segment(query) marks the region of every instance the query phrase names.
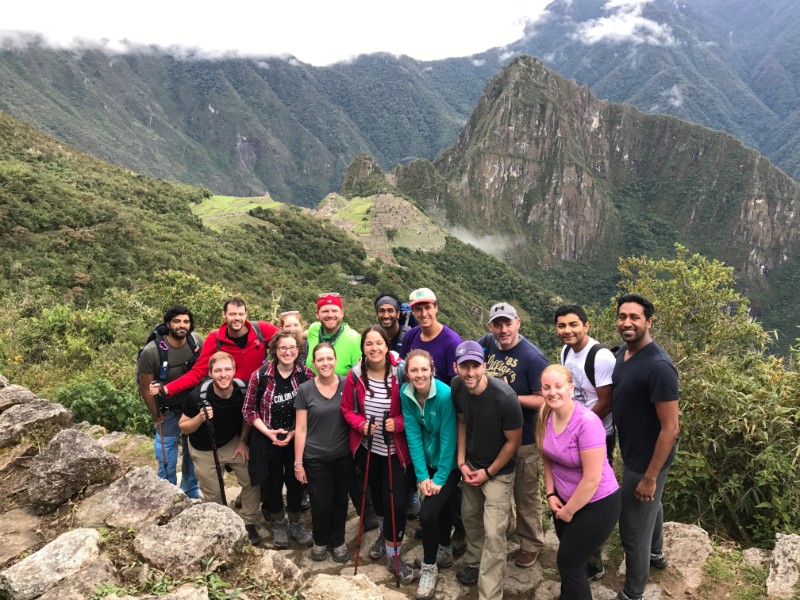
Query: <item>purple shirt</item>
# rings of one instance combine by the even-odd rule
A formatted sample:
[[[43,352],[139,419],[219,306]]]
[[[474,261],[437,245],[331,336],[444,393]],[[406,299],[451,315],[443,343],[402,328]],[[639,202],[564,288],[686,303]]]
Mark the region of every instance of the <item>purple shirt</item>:
[[[555,485],[555,490],[563,501],[567,502],[574,493],[583,475],[580,451],[597,447],[603,447],[603,463],[601,481],[589,502],[594,502],[610,495],[619,488],[613,470],[608,461],[606,454],[606,432],[601,420],[589,409],[575,401],[575,409],[565,430],[559,434],[555,433],[552,422],[553,414],[548,416],[543,444],[543,452],[550,462]]]
[[[449,327],[444,325],[442,330],[433,340],[425,342],[421,338],[421,328],[418,326],[410,329],[405,336],[401,353],[401,358],[405,359],[406,354],[413,349],[423,349],[430,353],[433,359],[436,371],[436,378],[449,385],[455,374],[454,366],[456,348],[462,341],[461,337]]]

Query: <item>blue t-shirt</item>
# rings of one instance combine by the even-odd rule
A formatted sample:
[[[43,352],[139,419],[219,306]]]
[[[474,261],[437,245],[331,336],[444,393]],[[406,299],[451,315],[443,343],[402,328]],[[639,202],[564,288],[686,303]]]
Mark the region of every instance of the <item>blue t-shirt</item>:
[[[486,360],[486,372],[488,376],[506,380],[507,382],[518,395],[528,395],[541,389],[541,373],[549,363],[540,349],[522,336],[517,344],[513,348],[504,351],[498,348],[493,335],[487,333],[477,341],[484,349]],[[522,445],[534,444],[538,410],[522,407],[524,421],[522,439]]]
[[[414,349],[423,349],[430,353],[434,361],[436,372],[435,377],[441,381],[449,385],[455,374],[454,365],[456,348],[462,341],[461,337],[449,327],[443,325],[442,331],[432,340],[426,342],[421,339],[421,330],[419,326],[412,328],[406,333],[401,352],[401,358],[405,359],[408,352]]]

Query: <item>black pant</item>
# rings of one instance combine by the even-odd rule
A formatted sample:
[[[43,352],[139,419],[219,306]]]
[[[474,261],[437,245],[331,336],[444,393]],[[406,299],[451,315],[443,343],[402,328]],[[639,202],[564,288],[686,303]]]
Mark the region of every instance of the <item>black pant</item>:
[[[398,543],[402,541],[406,524],[406,505],[408,493],[408,488],[406,471],[395,454],[390,457],[382,456],[373,452],[370,457],[368,477],[368,486],[373,502],[375,512],[379,519],[383,519],[383,533],[386,541]],[[358,449],[355,460],[362,465],[366,464],[367,451],[363,446]],[[389,475],[389,462],[391,458],[392,481],[390,486]],[[394,504],[394,522],[392,522],[391,501],[392,496]],[[392,491],[390,496],[390,487]]]
[[[268,466],[267,478],[261,486],[261,495],[262,503],[271,515],[277,515],[283,513],[284,508],[282,490],[285,483],[287,491],[287,509],[289,513],[301,513],[302,486],[294,474],[294,445],[290,443],[286,446],[273,448],[267,462]]]
[[[450,535],[453,518],[451,507],[451,498],[458,485],[462,474],[455,468],[450,473],[445,484],[437,494],[424,497],[419,514],[419,519],[421,524],[424,555],[423,562],[430,565],[436,564],[436,557],[439,545],[450,546]],[[432,478],[436,470],[429,467],[429,473]]]
[[[305,472],[308,480],[311,503],[312,531],[315,544],[319,546],[330,546],[335,548],[344,544],[345,527],[348,509],[348,492],[353,476],[353,459],[349,453],[337,458],[304,459]]]
[[[619,519],[621,508],[621,494],[618,490],[609,496],[586,505],[574,514],[572,521],[568,523],[554,518],[555,530],[559,539],[559,546],[557,556],[557,563],[561,579],[561,589],[560,600],[591,600],[592,596],[587,571],[589,558],[606,540]]]
[[[365,519],[375,514],[369,489],[366,490],[366,494],[364,496],[364,465],[355,460],[354,463],[354,472],[348,492],[356,512],[361,517],[362,500],[364,504]]]

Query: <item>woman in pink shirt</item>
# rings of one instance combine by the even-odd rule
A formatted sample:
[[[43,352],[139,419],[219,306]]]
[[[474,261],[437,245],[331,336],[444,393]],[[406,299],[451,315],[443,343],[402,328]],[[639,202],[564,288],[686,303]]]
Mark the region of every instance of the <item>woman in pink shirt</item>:
[[[540,411],[537,429],[537,442],[543,459],[546,495],[553,514],[555,529],[560,541],[557,560],[561,581],[561,600],[591,600],[592,596],[588,576],[588,562],[590,557],[605,541],[619,519],[621,504],[619,487],[612,469],[607,459],[605,430],[600,419],[591,411],[573,400],[573,384],[569,371],[561,365],[550,365],[541,373],[542,393],[546,402]]]

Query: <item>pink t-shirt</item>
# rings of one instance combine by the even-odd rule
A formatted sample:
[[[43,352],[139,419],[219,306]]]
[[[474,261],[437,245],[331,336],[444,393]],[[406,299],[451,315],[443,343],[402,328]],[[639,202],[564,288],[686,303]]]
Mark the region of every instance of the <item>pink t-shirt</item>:
[[[603,463],[601,480],[590,502],[594,502],[610,495],[619,488],[614,472],[608,461],[605,450],[606,442],[606,432],[601,420],[591,410],[576,402],[574,411],[567,426],[563,432],[556,434],[552,424],[552,414],[548,417],[543,445],[543,452],[550,462],[555,484],[555,490],[563,501],[567,502],[574,493],[583,475],[580,452],[589,448],[603,447]]]

